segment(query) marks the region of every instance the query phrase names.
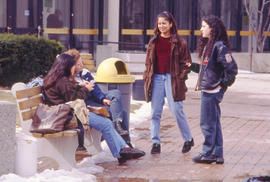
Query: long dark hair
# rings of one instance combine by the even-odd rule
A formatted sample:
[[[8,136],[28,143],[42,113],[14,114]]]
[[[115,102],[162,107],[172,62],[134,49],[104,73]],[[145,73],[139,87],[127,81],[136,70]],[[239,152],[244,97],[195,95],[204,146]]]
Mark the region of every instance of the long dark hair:
[[[44,79],[43,85],[45,89],[50,87],[59,79],[65,76],[65,77],[69,77],[71,74],[71,69],[75,64],[75,57],[70,55],[63,53],[58,56],[57,57],[49,72]]]
[[[158,15],[156,19],[156,21],[154,31],[155,36],[161,35],[160,34],[161,32],[159,31],[158,26],[158,18],[162,17],[169,21],[169,23],[172,23],[172,27],[170,29],[170,33],[173,34],[177,34],[177,30],[178,31],[176,23],[172,14],[166,11],[164,11],[159,14]]]
[[[197,49],[200,58],[202,56],[204,47],[205,47],[205,52],[203,56],[206,57],[210,57],[214,44],[218,41],[223,41],[226,46],[230,49],[231,49],[231,46],[228,37],[225,25],[224,24],[221,19],[215,16],[212,15],[204,17],[201,20],[207,23],[211,29],[210,36],[210,38],[205,38],[201,36],[198,42]]]

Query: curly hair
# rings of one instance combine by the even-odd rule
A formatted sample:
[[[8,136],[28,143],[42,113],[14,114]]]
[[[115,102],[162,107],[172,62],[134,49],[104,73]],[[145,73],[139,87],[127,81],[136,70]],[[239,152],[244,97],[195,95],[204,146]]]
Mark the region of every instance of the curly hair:
[[[48,74],[45,76],[44,81],[43,87],[46,89],[50,87],[59,79],[65,76],[68,77],[71,75],[71,69],[75,64],[75,57],[64,53],[63,53],[58,56],[57,57]]]
[[[176,23],[172,14],[166,11],[164,11],[162,12],[157,15],[154,31],[154,35],[156,36],[160,35],[161,32],[159,31],[158,26],[158,18],[160,18],[160,17],[164,18],[170,22],[168,23],[172,23],[172,27],[170,29],[170,33],[173,34],[177,34],[177,30],[178,31]]]
[[[214,44],[218,41],[223,41],[226,46],[230,49],[231,49],[231,46],[228,37],[225,25],[224,24],[221,19],[215,16],[211,15],[209,16],[203,17],[202,20],[203,21],[208,24],[211,29],[210,36],[210,38],[205,38],[201,36],[198,42],[197,48],[198,54],[199,52],[199,57],[201,57],[204,51],[203,51],[205,47],[205,52],[203,56],[206,57],[210,57]]]
[[[77,49],[73,48],[71,49],[70,49],[64,52],[64,53],[75,57],[75,61],[77,62],[80,58],[80,53]]]

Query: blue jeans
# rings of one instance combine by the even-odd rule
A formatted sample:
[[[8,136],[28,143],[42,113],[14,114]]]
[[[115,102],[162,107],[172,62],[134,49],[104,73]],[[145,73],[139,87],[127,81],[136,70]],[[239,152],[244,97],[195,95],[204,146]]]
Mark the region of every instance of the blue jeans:
[[[200,124],[201,130],[204,136],[205,140],[203,144],[202,150],[202,154],[205,155],[210,155],[223,156],[223,143],[222,130],[220,121],[220,117],[221,113],[219,105],[223,98],[225,90],[221,89],[218,93],[207,93],[202,91],[201,96],[201,109]]]
[[[119,153],[122,148],[126,146],[126,144],[124,140],[122,138],[116,131],[113,126],[111,120],[105,117],[90,112],[89,121],[89,126],[94,128],[101,132],[103,136],[103,137],[108,145],[111,152],[114,157],[118,157],[120,156]]]
[[[160,136],[160,119],[162,114],[164,102],[164,97],[166,96],[169,106],[170,110],[172,113],[177,122],[177,124],[184,141],[187,141],[192,139],[192,137],[188,123],[185,115],[183,111],[183,102],[181,101],[175,102],[173,98],[172,91],[171,82],[171,78],[170,74],[154,74],[153,86],[151,104],[151,137],[152,143],[156,143],[160,144],[161,143]]]
[[[112,100],[111,101],[110,106],[106,106],[102,104],[96,102],[92,100],[87,100],[86,103],[88,105],[101,107],[105,107],[107,109],[111,116],[111,120],[114,121],[119,120],[119,118],[122,122],[121,123],[121,127],[125,130],[129,131],[129,122],[127,113],[124,109],[122,103],[122,96],[120,91],[118,90],[109,90],[106,94],[105,92],[106,99]],[[123,137],[126,142],[129,143],[130,143],[130,137],[129,135]]]

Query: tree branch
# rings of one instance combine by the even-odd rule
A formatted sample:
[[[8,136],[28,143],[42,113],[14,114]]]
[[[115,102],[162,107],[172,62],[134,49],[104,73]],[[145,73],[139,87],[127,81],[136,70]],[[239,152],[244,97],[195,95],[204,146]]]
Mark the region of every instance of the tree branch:
[[[248,10],[247,1],[248,0],[245,0],[245,7],[248,17],[249,17],[249,23],[252,28],[252,29],[256,34],[256,29],[253,23],[252,24],[252,20],[251,22],[250,19],[252,19],[252,14],[250,13],[253,13]]]
[[[266,5],[270,4],[270,0],[262,0],[262,4],[260,9],[258,8],[257,10],[250,6],[250,2],[251,0],[247,4],[247,0],[244,1],[245,5],[245,9],[249,19],[249,25],[254,32],[257,40],[257,51],[259,52],[263,52],[264,45],[270,31],[270,7],[267,8],[267,16],[265,20],[266,21],[263,21],[264,19],[263,15],[266,7]],[[253,17],[255,14],[256,20],[253,21]],[[266,34],[264,34],[264,31],[266,31]]]
[[[267,29],[266,30],[266,34],[263,38],[263,48],[264,46],[265,41],[268,36],[270,29],[270,6],[268,9],[268,14],[263,30]]]
[[[259,19],[258,30],[257,28],[258,32],[258,38],[260,35],[263,39],[264,36],[263,31],[264,31],[263,26],[263,10],[265,6],[265,0],[263,0],[261,8],[261,9],[258,11],[262,13],[259,13]]]
[[[268,8],[268,12],[267,17],[265,21],[265,23],[263,27],[263,31],[264,30],[268,29],[269,25],[270,14],[270,10],[269,12],[270,8]]]
[[[265,3],[266,6],[269,2],[270,4],[270,0],[266,0]]]

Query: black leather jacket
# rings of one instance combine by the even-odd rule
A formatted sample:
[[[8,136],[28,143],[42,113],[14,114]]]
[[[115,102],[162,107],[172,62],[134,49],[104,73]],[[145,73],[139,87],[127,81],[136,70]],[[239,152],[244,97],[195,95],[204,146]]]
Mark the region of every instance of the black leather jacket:
[[[203,60],[201,67],[200,65],[196,63],[192,63],[191,68],[191,70],[198,73],[199,71],[199,79],[198,90],[211,90],[215,89],[219,85],[226,89],[228,85],[227,80],[229,78],[227,78],[230,73],[234,73],[234,77],[237,73],[237,66],[232,56],[230,51],[225,44],[221,41],[218,41],[214,44],[213,49],[211,55],[208,60]]]

